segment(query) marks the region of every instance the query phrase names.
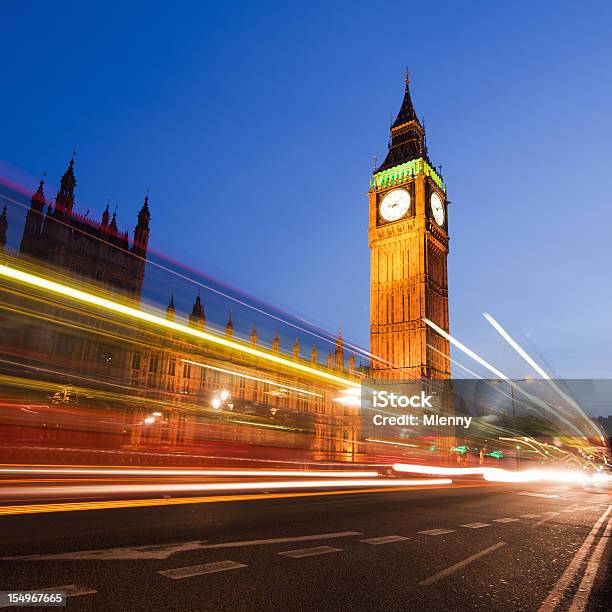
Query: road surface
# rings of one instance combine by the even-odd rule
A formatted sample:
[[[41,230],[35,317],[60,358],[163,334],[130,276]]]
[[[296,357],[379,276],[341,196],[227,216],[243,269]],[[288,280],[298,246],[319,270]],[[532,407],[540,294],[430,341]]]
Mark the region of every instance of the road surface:
[[[606,547],[611,501],[609,493],[558,486],[476,486],[468,482],[451,486],[411,490],[348,492],[329,491],[284,493],[272,499],[251,499],[168,505],[0,516],[2,589],[20,590],[65,587],[69,610],[438,610],[610,610],[610,547]]]

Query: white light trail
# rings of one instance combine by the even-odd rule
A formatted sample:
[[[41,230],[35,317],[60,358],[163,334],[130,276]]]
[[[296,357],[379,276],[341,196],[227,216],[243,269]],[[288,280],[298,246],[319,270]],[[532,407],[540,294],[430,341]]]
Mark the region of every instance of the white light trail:
[[[461,468],[437,466],[430,466],[418,464],[407,464],[397,463],[393,465],[393,469],[398,472],[434,475],[478,475],[482,474],[486,468],[482,467],[470,468]]]
[[[358,407],[361,403],[359,398],[347,396],[342,396],[334,399],[332,401],[339,403],[343,405],[348,406]]]
[[[612,481],[611,476],[601,471],[593,473],[576,470],[558,470],[530,469],[519,471],[512,471],[500,468],[485,467],[461,468],[396,463],[392,466],[395,471],[406,473],[455,476],[464,475],[482,475],[485,480],[492,482],[519,483],[530,482],[550,482],[588,484],[601,484]]]
[[[473,359],[494,374],[499,378],[507,380],[509,378],[463,344],[427,318],[423,318],[423,321],[436,332]]]
[[[494,318],[493,316],[486,312],[482,314],[485,318],[496,330],[512,347],[541,377],[550,380],[550,377],[523,349],[504,329]]]
[[[482,313],[485,318],[494,328],[508,343],[543,379],[547,380],[548,384],[567,402],[574,408],[578,410],[581,416],[588,421],[595,430],[603,442],[604,440],[595,424],[591,421],[574,399],[567,395],[552,379],[510,335],[506,331],[496,320],[493,316],[488,313]]]
[[[41,496],[63,494],[78,495],[101,494],[126,494],[130,495],[156,493],[190,493],[206,491],[214,492],[227,491],[239,491],[297,489],[326,489],[368,487],[379,488],[392,488],[418,486],[431,486],[452,484],[452,480],[448,479],[358,479],[294,481],[271,481],[209,484],[150,484],[65,486],[11,487],[0,488],[0,497],[9,497],[15,495],[37,495]]]
[[[452,358],[448,357],[446,354],[439,350],[431,344],[427,344],[427,347],[440,355],[445,358],[449,360],[449,362],[455,365],[474,377],[474,378],[481,379],[483,378],[476,373],[464,366],[460,363]]]
[[[278,383],[270,380],[257,377],[207,364],[186,359],[181,359],[181,361],[190,364],[212,370],[255,381],[269,384],[275,386],[281,387],[282,389],[291,390],[301,393],[318,397],[323,397],[323,395],[300,388]]]
[[[212,469],[208,470],[192,469],[167,469],[91,468],[51,467],[0,467],[0,474],[29,474],[78,475],[165,476],[247,477],[268,476],[286,477],[357,478],[370,478],[378,476],[378,472],[367,470],[358,471],[352,470],[240,470]]]

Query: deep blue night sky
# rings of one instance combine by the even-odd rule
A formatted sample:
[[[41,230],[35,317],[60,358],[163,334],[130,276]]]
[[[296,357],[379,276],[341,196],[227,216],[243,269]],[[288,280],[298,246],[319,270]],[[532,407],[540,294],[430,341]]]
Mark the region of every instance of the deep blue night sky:
[[[608,3],[544,2],[213,3],[199,2],[149,3],[1,3],[0,12],[2,171],[33,187],[44,169],[56,185],[74,147],[77,151],[77,207],[99,217],[108,199],[119,207],[120,226],[132,228],[147,187],[151,191],[153,247],[334,331],[341,322],[347,338],[368,346],[368,300],[367,191],[373,156],[385,157],[389,121],[401,103],[405,65],[410,65],[414,106],[425,119],[430,157],[435,164],[442,163],[450,201],[451,250],[449,263],[451,332],[510,376],[534,375],[480,315],[489,310],[551,373],[564,377],[610,377],[612,373],[611,199],[609,194],[612,81],[610,77],[612,8]],[[454,356],[481,375],[484,371],[464,356]]]

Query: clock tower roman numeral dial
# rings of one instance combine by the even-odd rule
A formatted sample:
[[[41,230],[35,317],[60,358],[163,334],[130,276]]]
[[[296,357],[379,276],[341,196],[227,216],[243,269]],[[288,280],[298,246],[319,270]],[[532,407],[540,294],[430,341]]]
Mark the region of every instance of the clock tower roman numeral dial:
[[[410,207],[410,193],[404,189],[394,189],[386,194],[382,199],[380,203],[380,215],[382,219],[387,222],[391,222],[396,221],[403,217],[408,211]]]

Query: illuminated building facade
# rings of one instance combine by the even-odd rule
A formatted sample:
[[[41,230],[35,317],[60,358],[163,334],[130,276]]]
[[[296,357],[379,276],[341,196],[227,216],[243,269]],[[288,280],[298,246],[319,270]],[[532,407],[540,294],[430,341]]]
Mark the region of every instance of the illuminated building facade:
[[[160,405],[162,414],[146,428],[134,427],[132,442],[135,447],[145,444],[191,444],[200,441],[224,441],[313,452],[312,458],[354,459],[360,451],[358,408],[335,402],[339,389],[312,378],[301,376],[294,371],[240,351],[207,346],[180,335],[164,338],[163,343],[151,338],[144,332],[135,332],[140,339],[132,354],[130,369],[130,385],[134,392],[147,398],[146,411],[139,416],[139,422],[155,413],[151,406]],[[293,343],[291,355],[281,352],[279,333],[275,335],[270,348],[261,347],[256,325],[252,326],[247,341],[244,333],[237,339],[231,314],[222,335],[243,345],[261,349],[262,353],[282,356],[286,360],[322,371],[331,371],[348,380],[359,381],[366,375],[355,367],[354,357],[344,361],[342,338],[338,338],[333,354],[328,357],[335,365],[330,368],[322,367],[317,360],[317,349],[313,347],[310,361],[302,359],[298,339]],[[189,317],[183,317],[185,324],[202,331],[208,330],[202,300],[198,294]],[[168,320],[180,322],[172,297],[165,312]],[[204,429],[197,425],[206,422]]]
[[[198,451],[211,443],[300,450],[305,456],[353,459],[359,451],[358,410],[333,401],[338,388],[304,376],[238,351],[224,350],[168,330],[152,331],[148,326],[123,322],[24,294],[0,314],[3,319],[2,350],[20,368],[2,370],[12,375],[36,377],[59,404],[104,406],[106,411],[121,406],[124,424],[113,441],[120,440],[121,448],[133,450],[169,449]],[[111,218],[107,207],[100,224],[74,211],[76,179],[71,159],[53,204],[46,200],[42,180],[28,208],[18,254],[10,255],[14,264],[40,270],[58,280],[139,308],[143,287],[151,216],[147,196],[139,213],[133,241],[117,227],[116,213]],[[319,365],[317,349],[308,347],[310,359],[302,358],[298,339],[282,353],[279,332],[268,347],[261,350],[323,371],[328,369],[349,380],[358,380],[365,375],[355,367],[354,355],[345,359],[342,337],[338,337],[334,350],[327,355],[327,367]],[[261,343],[255,322],[250,330],[234,329],[231,310],[224,330],[207,323],[202,296],[197,295],[190,314],[177,312],[173,294],[164,315],[168,319],[255,347]],[[48,433],[49,439],[70,443],[79,439],[75,430],[68,435],[61,427]],[[0,219],[0,239],[6,235],[7,224],[4,212]],[[225,398],[220,406],[214,404],[221,392]]]
[[[440,173],[435,170],[428,157],[425,130],[414,110],[407,76],[402,106],[391,128],[391,137],[387,156],[371,177],[369,195],[369,244],[371,251],[370,290],[370,350],[375,357],[370,365],[373,378],[387,379],[446,378],[450,376],[450,344],[427,326],[423,319],[428,318],[444,330],[449,331],[447,259],[449,248],[446,189]]]

